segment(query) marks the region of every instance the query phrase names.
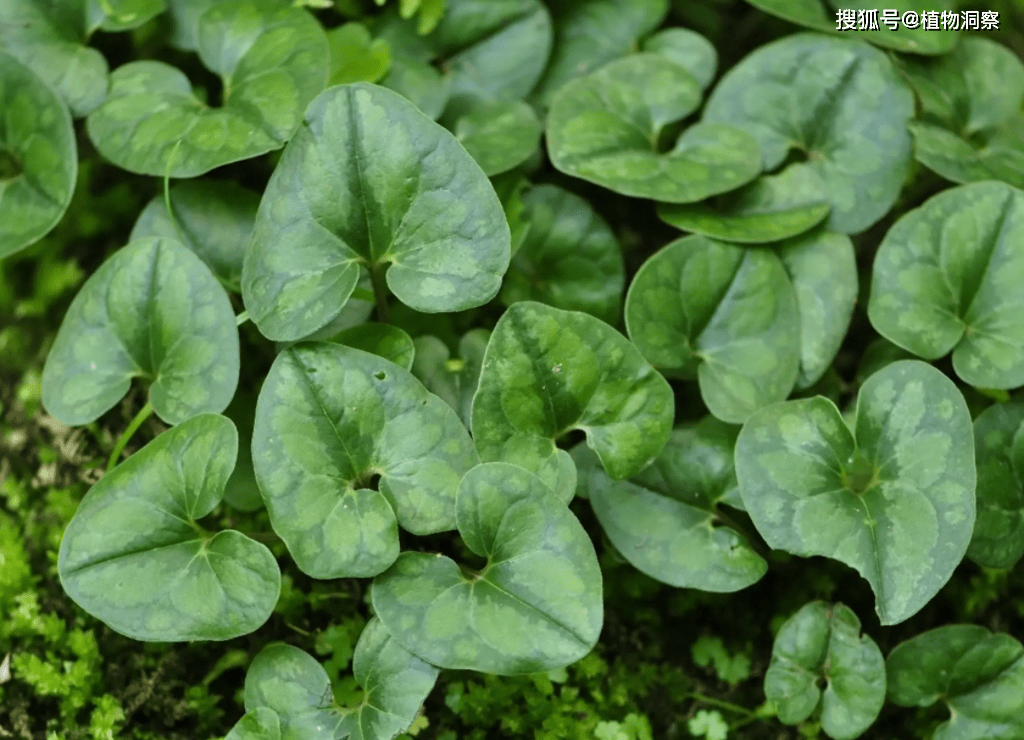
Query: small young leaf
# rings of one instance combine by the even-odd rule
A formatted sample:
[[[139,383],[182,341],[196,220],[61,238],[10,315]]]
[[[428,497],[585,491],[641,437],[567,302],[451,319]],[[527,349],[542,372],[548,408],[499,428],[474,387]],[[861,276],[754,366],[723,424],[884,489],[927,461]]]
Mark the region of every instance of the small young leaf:
[[[270,549],[234,530],[207,533],[195,523],[219,505],[237,453],[237,434],[232,422],[221,416],[203,413],[167,431],[104,477],[87,493],[64,534],[59,555],[61,585],[79,606],[118,632],[138,640],[157,641],[226,640],[255,631],[269,618],[280,592],[280,570]]]
[[[541,124],[530,106],[520,101],[486,103],[476,106],[456,121],[453,132],[458,140],[477,162],[489,177],[512,169],[528,159],[537,149],[541,134]]]
[[[325,337],[324,341],[333,342],[356,348],[368,353],[376,355],[392,362],[406,370],[411,370],[415,355],[415,347],[413,341],[405,331],[395,326],[376,323],[367,323],[346,329],[329,337]]]
[[[978,564],[990,568],[1012,568],[1024,554],[1024,403],[1013,402],[997,404],[988,408],[977,417],[974,423],[977,475],[977,518],[967,555]]]
[[[967,549],[975,519],[975,469],[971,420],[964,400],[954,384],[939,371],[920,361],[901,361],[890,364],[870,377],[860,389],[852,433],[833,403],[821,397],[784,402],[756,411],[744,426],[736,446],[736,468],[741,494],[753,523],[771,547],[803,556],[821,555],[839,560],[856,569],[870,584],[876,596],[876,610],[883,626],[900,623],[920,610],[947,581]]]
[[[330,50],[331,64],[327,86],[360,82],[375,83],[385,76],[390,66],[391,52],[389,43],[382,39],[373,39],[368,29],[359,22],[351,22],[327,31],[327,38]]]
[[[69,307],[43,369],[42,402],[49,413],[68,425],[92,423],[125,396],[134,377],[149,383],[149,400],[160,419],[174,425],[200,413],[224,411],[236,391],[239,371],[239,344],[235,316],[225,291],[198,257],[176,240],[147,238],[129,243],[99,267],[85,283]]]
[[[702,89],[706,89],[715,76],[718,61],[717,52],[711,42],[700,34],[685,28],[666,28],[648,37],[642,44],[642,51],[659,54],[681,66],[697,80]]]
[[[592,543],[579,521],[540,479],[519,467],[503,463],[489,463],[475,467],[462,479],[457,496],[458,528],[469,548],[489,561],[480,573],[467,573],[447,557],[418,552],[404,552],[389,570],[375,578],[372,591],[373,609],[395,639],[427,662],[443,668],[477,670],[504,675],[541,672],[570,664],[586,655],[597,641],[603,620],[601,574]]]
[[[439,338],[429,335],[418,337],[414,340],[415,354],[411,371],[430,392],[440,397],[454,409],[467,427],[471,424],[472,401],[478,385],[484,354],[491,333],[486,329],[478,328],[466,333],[459,341],[457,358],[452,358],[446,345]]]
[[[851,740],[860,736],[875,721],[885,701],[886,689],[886,670],[884,658],[876,643],[868,635],[861,635],[861,624],[854,612],[841,603],[830,605],[817,601],[806,604],[781,627],[774,642],[771,663],[765,676],[764,685],[766,697],[777,705],[780,721],[790,725],[802,723],[820,706],[822,730],[836,740]],[[823,693],[816,683],[822,678],[828,683]]]

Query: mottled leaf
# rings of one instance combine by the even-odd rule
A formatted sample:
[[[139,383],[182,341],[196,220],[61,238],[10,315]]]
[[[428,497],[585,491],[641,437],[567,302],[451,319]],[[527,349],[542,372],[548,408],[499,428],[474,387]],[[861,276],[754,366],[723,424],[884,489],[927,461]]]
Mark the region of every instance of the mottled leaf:
[[[374,39],[367,28],[359,22],[350,22],[326,32],[330,51],[330,71],[328,79],[328,86],[358,82],[377,82],[387,73],[390,66],[391,54],[390,44],[382,39]]]
[[[159,418],[170,424],[178,424],[199,413],[224,411],[234,394],[239,375],[239,344],[234,313],[224,290],[198,257],[176,240],[148,238],[131,242],[101,265],[84,284],[66,312],[42,374],[42,401],[49,413],[66,424],[79,425],[94,421],[120,401],[135,377],[148,385],[149,400]]]
[[[249,666],[245,679],[244,704],[248,716],[261,711],[264,717],[270,712],[277,716],[281,740],[336,740],[345,720],[344,713],[334,700],[330,678],[318,661],[303,650],[283,643],[271,643],[260,651]]]
[[[237,453],[237,434],[230,420],[213,414],[202,414],[162,434],[95,484],[83,499],[62,540],[58,565],[62,587],[79,606],[121,634],[143,641],[226,640],[255,631],[269,619],[280,592],[280,570],[269,548],[232,529],[210,533],[195,523],[219,505]]]
[[[271,709],[264,707],[259,707],[254,710],[246,713],[227,735],[225,740],[281,740],[280,716]]]
[[[718,55],[712,43],[697,32],[684,28],[666,28],[648,37],[642,44],[642,51],[658,54],[678,64],[691,74],[698,82],[702,89],[706,89],[714,78],[717,69]]]
[[[169,214],[162,195],[154,197],[139,216],[131,232],[130,241],[147,237],[163,237],[180,241],[198,255],[225,287],[234,292],[239,293],[244,255],[250,239],[260,198],[258,194],[231,181],[198,180],[180,183],[169,190],[173,220]]]
[[[913,120],[909,125],[915,144],[915,159],[944,178],[956,183],[966,183],[997,179],[1019,188],[1024,188],[1024,114],[1017,114],[1002,125],[974,135],[968,140],[940,126]]]
[[[77,150],[71,118],[64,104],[39,76],[12,57],[0,51],[0,258],[14,253],[38,240],[51,230],[62,217],[71,200],[77,175]],[[6,21],[0,15],[0,27]]]
[[[305,124],[286,148],[264,194],[243,272],[243,295],[248,313],[263,334],[277,340],[297,339],[325,325],[339,313],[355,287],[361,266],[385,273],[386,284],[400,301],[421,312],[452,312],[481,305],[495,296],[510,258],[510,235],[500,202],[479,166],[451,135],[400,96],[382,87],[360,83],[329,88],[306,111]]]
[[[802,723],[820,706],[822,730],[834,740],[851,740],[860,736],[876,719],[885,701],[886,689],[886,668],[882,653],[870,636],[861,634],[861,623],[853,611],[841,603],[830,605],[819,600],[805,605],[783,624],[774,641],[771,661],[764,680],[765,697],[776,704],[779,718],[783,723],[793,725]],[[819,687],[819,681],[825,681],[824,692]]]
[[[869,378],[859,391],[852,432],[834,405],[822,397],[784,402],[759,410],[746,422],[736,445],[736,471],[747,512],[769,546],[802,556],[823,555],[855,568],[870,584],[876,596],[876,611],[883,625],[898,624],[919,611],[945,584],[967,549],[975,519],[975,476],[973,432],[967,407],[957,387],[937,369],[918,361],[900,361],[887,366]]]
[[[786,398],[795,385],[800,362],[800,322],[796,294],[781,260],[770,250],[746,249],[695,235],[674,241],[645,262],[630,285],[625,304],[625,321],[629,336],[647,360],[670,375],[698,378],[702,396],[711,413],[724,421],[741,424],[756,409]]]
[[[563,309],[589,313],[609,324],[618,324],[624,283],[624,262],[616,237],[606,222],[583,198],[554,185],[540,185],[530,189],[523,198],[524,217],[529,223],[522,245],[513,258],[500,296],[507,306],[522,300],[535,300]]]
[[[565,85],[554,99],[547,119],[546,140],[552,164],[562,172],[597,184],[621,194],[676,203],[693,202],[740,187],[760,174],[760,157],[756,139],[744,131],[724,123],[699,124],[684,130],[671,150],[662,153],[659,140],[662,130],[687,116],[701,104],[701,89],[696,79],[682,67],[657,54],[642,52],[611,63],[590,75]]]
[[[430,392],[438,396],[452,407],[466,426],[470,427],[472,402],[478,384],[485,351],[491,332],[481,327],[468,332],[459,339],[458,357],[452,358],[448,348],[439,338],[429,335],[418,337],[414,340],[415,354],[411,371]]]
[[[913,97],[884,53],[862,42],[805,33],[789,36],[756,49],[725,75],[714,90],[704,110],[703,121],[727,123],[751,133],[760,143],[765,171],[772,171],[784,162],[791,149],[805,156],[808,165],[822,178],[831,209],[827,223],[830,230],[850,234],[860,233],[879,220],[892,207],[901,190],[912,156],[911,138],[905,127],[914,114]]]
[[[530,157],[538,147],[542,131],[540,123],[531,107],[520,100],[509,102],[485,103],[473,108],[457,120],[453,129],[456,138],[477,162],[488,176],[496,175],[514,168]]]
[[[1024,192],[999,182],[982,182],[945,190],[900,218],[887,233],[875,257],[868,314],[873,327],[887,339],[925,359],[937,359],[952,351],[953,366],[958,376],[971,385],[988,388],[1011,388],[1024,385],[1024,295],[1020,290],[1020,276],[1024,267]]]
[[[1006,633],[992,633],[980,625],[945,625],[925,632],[898,645],[889,655],[886,662],[889,700],[901,706],[926,707],[942,699],[951,713],[950,719],[939,726],[933,736],[934,740],[1012,740],[1024,736],[1024,645]]]
[[[978,564],[990,568],[1012,568],[1024,554],[1024,402],[997,404],[988,408],[975,419],[974,428],[977,474],[977,515],[973,534],[967,555]]]
[[[246,159],[281,148],[297,130],[306,104],[323,89],[328,73],[328,45],[321,26],[306,11],[274,0],[228,0],[211,5],[199,18],[197,28],[198,52],[203,64],[222,79],[223,93],[219,106],[199,100],[184,72],[159,61],[132,61],[111,73],[110,92],[102,104],[90,114],[86,124],[90,139],[103,156],[121,168],[141,174],[184,178],[197,176],[222,165]]]
[[[717,196],[706,202],[687,204],[659,204],[658,214],[661,219],[680,229],[726,241],[755,244],[776,241],[804,233],[827,217],[831,208],[823,181],[809,165],[794,163],[776,175],[763,175],[750,184],[733,192]]]
[[[375,612],[396,640],[424,660],[442,668],[478,670],[502,675],[539,672],[565,666],[588,654],[598,639],[603,619],[601,573],[593,546],[581,524],[558,497],[537,477],[519,467],[503,463],[488,463],[472,469],[460,482],[457,499],[459,532],[471,550],[488,561],[480,572],[467,571],[445,556],[416,552],[404,552],[393,566],[375,579],[371,593]]]
[[[275,531],[282,537],[300,569],[314,578],[369,577],[386,569],[397,558],[399,546],[396,522],[410,532],[423,535],[451,529],[455,526],[455,494],[460,479],[478,460],[468,433],[453,410],[429,392],[407,371],[384,359],[350,347],[327,343],[302,343],[279,353],[260,391],[253,436],[253,456],[256,475]],[[370,486],[379,477],[376,491]]]

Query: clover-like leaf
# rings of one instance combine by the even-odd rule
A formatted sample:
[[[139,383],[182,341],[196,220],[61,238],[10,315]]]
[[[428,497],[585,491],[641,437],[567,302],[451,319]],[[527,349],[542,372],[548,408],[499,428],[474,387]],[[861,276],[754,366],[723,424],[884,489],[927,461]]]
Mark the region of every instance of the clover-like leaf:
[[[101,265],[84,284],[69,307],[43,368],[42,397],[46,410],[65,424],[78,425],[93,422],[125,396],[134,377],[148,383],[149,400],[160,419],[174,425],[203,412],[219,413],[227,407],[236,390],[239,371],[239,344],[235,316],[225,291],[201,260],[179,242],[169,239],[147,238],[131,242]]]
[[[554,99],[547,119],[546,140],[552,164],[562,172],[597,184],[621,194],[676,203],[694,202],[741,187],[762,171],[757,140],[744,130],[721,123],[698,124],[685,130],[670,151],[661,152],[659,138],[664,128],[688,116],[701,102],[701,87],[695,78],[682,67],[658,54],[642,52],[611,63],[586,77],[567,84]]]
[[[225,640],[255,631],[270,617],[280,591],[280,570],[269,548],[232,529],[210,533],[195,523],[219,505],[237,453],[237,433],[228,418],[204,413],[164,433],[96,483],[83,499],[62,540],[58,564],[61,582],[68,595],[82,608],[121,634],[143,641]]]
[[[779,719],[786,724],[800,724],[820,707],[822,730],[836,740],[851,740],[861,735],[876,719],[884,703],[886,694],[886,667],[882,653],[870,636],[861,634],[861,623],[853,611],[841,603],[832,604],[816,601],[805,605],[783,624],[775,639],[771,660],[764,682],[765,696],[777,706]],[[826,684],[823,692],[818,684],[823,678]]]
[[[852,242],[847,236],[820,230],[785,241],[776,248],[795,290],[800,317],[800,370],[796,385],[797,389],[805,389],[811,386],[823,376],[835,357],[849,327],[858,293],[858,280],[855,254]]]
[[[484,356],[491,331],[477,327],[459,338],[458,357],[452,358],[448,347],[439,339],[431,335],[420,336],[413,340],[415,352],[411,371],[430,392],[438,396],[453,408],[467,427],[471,425],[471,412],[473,397],[477,388]]]
[[[63,103],[43,80],[22,63],[0,51],[0,258],[14,253],[38,240],[51,230],[64,214],[71,200],[77,175],[77,149],[70,115]],[[6,21],[0,15],[0,27]]]
[[[180,241],[198,255],[225,287],[234,292],[241,292],[240,283],[245,251],[250,239],[260,198],[258,194],[231,181],[198,180],[180,183],[170,189],[171,216],[162,195],[154,197],[139,216],[131,232],[130,241],[146,237],[163,237]]]
[[[110,91],[103,103],[90,114],[86,124],[90,139],[102,155],[120,167],[141,174],[184,178],[197,176],[217,167],[281,148],[297,130],[306,104],[323,89],[328,73],[328,47],[322,27],[305,11],[274,0],[228,0],[211,5],[199,18],[197,28],[198,53],[205,66],[222,79],[223,93],[219,106],[197,98],[185,73],[159,61],[133,61],[111,73]]]
[[[892,650],[886,661],[889,700],[901,706],[929,706],[940,700],[950,709],[951,718],[936,729],[933,740],[1013,740],[1024,735],[1024,646],[1008,634],[992,633],[980,625],[945,625],[923,633],[902,643]]]
[[[520,100],[507,102],[487,103],[476,106],[456,121],[453,131],[457,139],[477,162],[488,176],[493,176],[517,167],[531,156],[537,149],[542,131],[540,123],[531,107]]]
[[[1024,384],[1024,299],[1019,279],[1024,264],[1024,192],[1002,183],[982,182],[945,190],[900,218],[888,231],[875,256],[868,315],[874,328],[887,339],[925,359],[937,359],[952,351],[952,362],[957,375],[971,385],[988,388],[1013,388]]]
[[[478,460],[467,431],[451,408],[427,391],[409,372],[386,360],[354,348],[328,343],[301,343],[279,353],[263,385],[258,402],[253,437],[253,463],[274,530],[281,536],[300,569],[316,578],[367,577],[384,571],[399,554],[397,523],[414,534],[428,534],[451,529],[455,526],[455,494],[460,479]],[[378,491],[371,488],[372,479],[379,476]]]
[[[711,413],[724,421],[741,424],[755,409],[787,398],[797,378],[800,360],[800,323],[796,294],[781,260],[770,250],[746,249],[696,235],[672,242],[645,262],[630,285],[625,304],[625,322],[630,338],[648,361],[672,375],[698,378],[702,396]]]
[[[742,496],[751,519],[769,546],[803,556],[824,555],[853,567],[869,582],[876,596],[876,611],[883,625],[900,623],[920,610],[947,581],[967,549],[975,519],[975,469],[971,420],[964,399],[954,384],[939,371],[920,361],[901,361],[890,364],[867,379],[859,392],[852,433],[833,403],[822,397],[784,402],[759,410],[746,422],[736,445],[736,470]]]
[[[247,311],[262,333],[275,340],[294,340],[315,331],[337,316],[355,288],[362,265],[385,277],[388,287],[403,303],[421,312],[451,312],[481,305],[496,295],[510,258],[510,232],[499,201],[483,171],[448,131],[431,121],[401,96],[381,87],[361,83],[330,88],[308,106],[304,125],[286,148],[264,194],[243,271],[242,286]]]
[[[107,92],[108,80],[108,64],[101,52],[87,46],[87,0],[5,0],[0,5],[0,49],[16,58],[30,68],[66,102],[75,116],[85,116],[101,103]]]
[[[705,37],[694,31],[684,28],[666,28],[646,38],[641,46],[643,51],[659,54],[676,63],[690,73],[698,82],[702,89],[706,89],[715,76],[718,63],[718,56],[713,44]]]
[[[755,50],[729,71],[717,85],[705,107],[703,121],[727,123],[750,133],[760,143],[765,171],[771,171],[783,163],[791,149],[806,156],[808,165],[823,179],[831,210],[827,224],[830,230],[850,234],[859,233],[878,221],[892,207],[902,188],[912,155],[912,142],[906,127],[914,112],[913,97],[885,54],[863,42],[804,33],[786,37]]]
[[[1012,568],[1024,554],[1024,402],[994,404],[975,418],[974,429],[977,475],[977,514],[973,534],[967,555],[978,564],[990,568]]]
[[[603,619],[601,572],[593,546],[583,527],[566,506],[540,479],[520,467],[503,463],[487,463],[470,470],[460,484],[457,499],[459,531],[472,551],[488,561],[480,572],[467,571],[445,556],[416,552],[404,552],[389,570],[375,578],[371,594],[374,610],[394,639],[425,661],[442,668],[479,670],[504,675],[537,672],[565,666],[585,656],[597,642]]]
[[[391,55],[390,45],[384,39],[373,39],[368,29],[362,23],[350,22],[328,31],[327,36],[331,58],[328,86],[358,82],[376,82],[386,75],[390,65]]]
[[[627,55],[636,49],[638,41],[659,26],[668,11],[668,0],[593,0],[583,3],[560,0],[553,4],[555,39],[550,61],[533,95],[543,105],[549,105],[555,93],[567,83],[577,78],[585,76],[607,63]]]
[[[529,301],[514,303],[500,318],[489,341],[472,410],[472,428],[477,449],[483,461],[504,461],[523,465],[539,474],[560,496],[575,490],[575,476],[569,455],[555,446],[556,441],[571,430],[582,430],[612,479],[621,479],[637,473],[658,455],[670,436],[674,411],[673,394],[667,382],[644,360],[637,348],[610,326],[588,314],[566,311]]]
[[[529,223],[522,245],[513,257],[501,294],[502,301],[507,305],[523,300],[535,300],[563,309],[587,312],[610,324],[618,324],[624,283],[624,262],[616,237],[606,222],[585,199],[554,185],[540,185],[530,189],[523,197],[524,217]]]
[[[407,370],[411,370],[415,355],[415,347],[413,341],[405,331],[396,326],[371,322],[348,328],[323,340],[350,346],[386,359]]]
[[[822,179],[806,164],[794,163],[776,175],[763,175],[750,184],[733,192],[717,196],[706,202],[686,204],[659,204],[658,215],[664,221],[683,230],[731,242],[756,244],[776,241],[804,233],[826,218],[831,208]]]
[[[585,483],[588,497],[600,524],[619,553],[642,572],[671,586],[717,592],[738,591],[760,580],[767,570],[767,563],[756,553],[742,534],[733,528],[730,516],[720,508],[737,489],[732,457],[737,430],[712,417],[707,417],[695,426],[676,428],[664,449],[651,465],[627,480],[613,481],[596,465],[578,471],[578,480]]]

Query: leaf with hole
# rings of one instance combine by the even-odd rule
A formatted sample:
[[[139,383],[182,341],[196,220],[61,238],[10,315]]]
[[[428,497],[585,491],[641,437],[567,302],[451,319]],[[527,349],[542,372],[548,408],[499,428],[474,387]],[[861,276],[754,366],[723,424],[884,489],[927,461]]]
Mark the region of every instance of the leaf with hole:
[[[256,631],[270,616],[280,592],[280,570],[269,548],[231,529],[211,533],[196,523],[219,505],[237,453],[237,434],[231,421],[214,414],[202,414],[162,434],[95,484],[83,499],[61,542],[58,565],[61,582],[66,592],[83,609],[121,634],[143,641],[226,640]]]
[[[179,242],[160,238],[146,238],[129,243],[100,266],[83,285],[67,310],[42,372],[42,400],[47,411],[65,424],[80,425],[94,421],[124,398],[134,377],[147,384],[149,400],[158,416],[169,424],[178,424],[199,413],[224,411],[236,391],[239,372],[239,343],[235,316],[225,291],[203,262]]]
[[[832,402],[820,397],[784,402],[756,411],[743,427],[736,446],[736,471],[746,510],[769,546],[802,556],[820,555],[838,560],[857,570],[874,591],[877,613],[883,625],[898,624],[918,612],[948,580],[967,549],[975,521],[975,472],[973,430],[965,401],[955,385],[938,370],[920,361],[893,362],[867,379],[859,392],[851,431]]]
[[[474,107],[456,121],[453,130],[456,138],[477,162],[489,177],[512,169],[523,163],[537,150],[542,132],[540,123],[531,107],[520,100],[509,102],[485,103]]]
[[[503,675],[541,672],[569,665],[589,653],[598,639],[603,619],[601,572],[590,538],[566,505],[540,479],[520,467],[503,463],[487,463],[473,468],[461,481],[456,501],[459,531],[470,550],[488,562],[479,572],[468,571],[445,556],[419,552],[404,552],[390,569],[375,578],[372,591],[373,609],[396,641],[427,662],[442,668],[479,670]]]

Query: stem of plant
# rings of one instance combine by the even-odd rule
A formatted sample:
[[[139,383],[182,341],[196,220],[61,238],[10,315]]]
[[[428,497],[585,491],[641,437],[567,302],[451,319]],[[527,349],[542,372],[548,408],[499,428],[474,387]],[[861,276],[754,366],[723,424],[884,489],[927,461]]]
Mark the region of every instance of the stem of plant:
[[[372,265],[369,270],[374,294],[377,318],[380,323],[388,323],[389,318],[388,316],[387,293],[383,280],[383,273],[379,265]]]
[[[153,412],[153,406],[148,402],[136,415],[118,439],[107,463],[106,472],[110,472],[115,466],[130,439],[139,428]]]
[[[249,316],[247,311],[243,311],[236,316],[236,326],[240,326],[245,323],[249,320]]]
[[[689,692],[688,697],[692,699],[712,706],[748,716],[753,716],[753,712],[745,707],[722,700],[707,696],[697,692]]]

